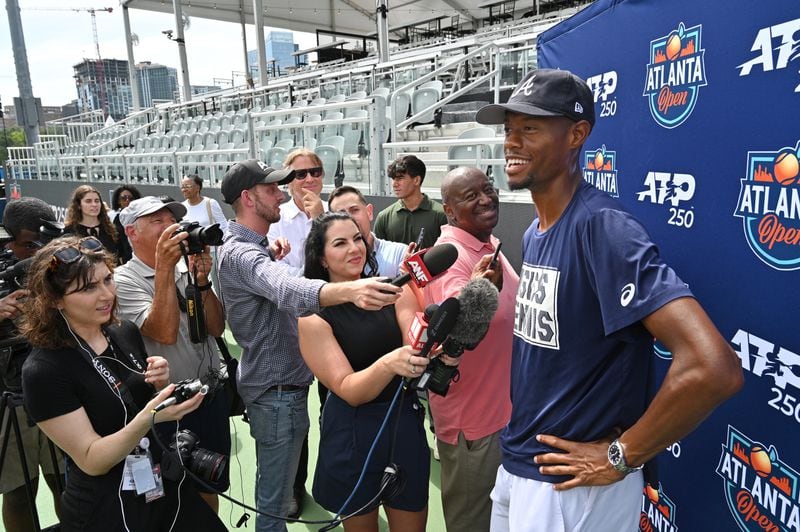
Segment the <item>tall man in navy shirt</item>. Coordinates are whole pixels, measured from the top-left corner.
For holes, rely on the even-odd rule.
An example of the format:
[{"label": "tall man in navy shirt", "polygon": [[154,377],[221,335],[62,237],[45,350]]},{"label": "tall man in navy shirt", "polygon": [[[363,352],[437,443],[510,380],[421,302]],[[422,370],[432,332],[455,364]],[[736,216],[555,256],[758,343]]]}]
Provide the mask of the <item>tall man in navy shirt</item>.
[{"label": "tall man in navy shirt", "polygon": [[[511,378],[512,418],[501,437],[502,459],[493,492],[492,531],[624,531],[636,530],[643,483],[641,467],[672,443],[690,433],[717,405],[741,388],[743,379],[738,359],[685,285],[661,259],[643,226],[616,201],[583,180],[578,158],[594,123],[593,96],[585,82],[569,72],[543,69],[531,72],[513,91],[507,104],[486,106],[477,113],[479,123],[505,125],[505,156],[509,187],[530,190],[538,215],[523,237],[523,262],[516,302]],[[654,336],[673,353],[673,362],[659,390],[650,390]]]}]

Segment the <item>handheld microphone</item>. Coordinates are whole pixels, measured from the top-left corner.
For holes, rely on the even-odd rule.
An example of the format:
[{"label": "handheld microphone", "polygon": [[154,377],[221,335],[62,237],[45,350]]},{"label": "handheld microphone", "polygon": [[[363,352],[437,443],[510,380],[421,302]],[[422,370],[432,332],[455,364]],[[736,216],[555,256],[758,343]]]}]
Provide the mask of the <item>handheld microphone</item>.
[{"label": "handheld microphone", "polygon": [[458,296],[461,310],[457,320],[448,337],[442,344],[444,351],[447,355],[456,357],[462,354],[464,350],[474,349],[483,339],[497,310],[499,302],[499,293],[497,289],[487,278],[477,278],[469,281],[462,289]]},{"label": "handheld microphone", "polygon": [[[498,306],[498,290],[488,279],[480,278],[469,281],[462,289],[458,296],[461,311],[458,316],[455,323],[446,339],[441,344],[444,353],[452,357],[461,356],[465,350],[474,349],[481,342],[487,331]],[[445,364],[439,357],[430,361],[426,371],[430,376],[424,381],[427,389],[443,397],[447,395],[451,381],[455,379],[459,372],[458,367]]]},{"label": "handheld microphone", "polygon": [[166,408],[175,404],[181,403],[193,397],[198,393],[205,395],[208,391],[208,386],[203,384],[199,379],[185,379],[177,384],[171,396],[154,408],[153,412],[158,412]]},{"label": "handheld microphone", "polygon": [[[431,318],[427,333],[427,339],[420,352],[417,356],[422,356],[427,357],[435,346],[445,340],[455,324],[460,310],[460,304],[457,299],[451,297],[442,302],[434,314]],[[417,389],[423,390],[427,389],[428,381],[431,376],[431,370],[427,369],[420,377],[411,383]]]},{"label": "handheld microphone", "polygon": [[431,247],[417,252],[408,257],[404,262],[407,272],[402,273],[389,282],[395,286],[402,286],[412,280],[416,286],[421,288],[450,267],[455,261],[458,255],[457,250],[454,245],[448,243]]},{"label": "handheld microphone", "polygon": [[408,337],[410,341],[410,346],[414,349],[422,349],[428,338],[427,331],[431,318],[439,307],[435,303],[427,306],[424,312],[416,312],[414,319],[408,331]]}]

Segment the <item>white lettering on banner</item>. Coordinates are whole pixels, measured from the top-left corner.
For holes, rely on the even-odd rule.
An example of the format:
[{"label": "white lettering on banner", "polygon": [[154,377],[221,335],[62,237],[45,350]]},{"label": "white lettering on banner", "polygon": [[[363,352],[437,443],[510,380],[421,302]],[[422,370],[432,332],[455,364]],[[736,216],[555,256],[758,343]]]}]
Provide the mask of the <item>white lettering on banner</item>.
[{"label": "white lettering on banner", "polygon": [[515,310],[514,334],[527,342],[537,346],[554,349],[559,349],[557,301],[560,272],[552,268],[523,264],[517,296]]},{"label": "white lettering on banner", "polygon": [[[754,67],[759,66],[763,72],[769,72],[775,70],[780,70],[788,67],[789,62],[800,57],[800,38],[795,38],[795,34],[800,33],[800,18],[768,27],[762,28],[757,33],[750,51],[759,54],[752,59],[738,66],[740,76],[750,76]],[[800,92],[800,83],[794,88],[794,92]]]},{"label": "white lettering on banner", "polygon": [[784,347],[779,347],[775,344],[746,331],[739,329],[731,340],[735,351],[740,359],[743,369],[759,377],[771,377],[775,386],[769,387],[772,397],[767,401],[767,405],[800,424],[800,404],[797,394],[800,389],[800,356]]},{"label": "white lettering on banner", "polygon": [[693,207],[685,208],[679,208],[680,203],[691,201],[695,193],[696,183],[695,178],[689,174],[662,172],[650,171],[647,175],[643,184],[646,188],[636,194],[639,202],[648,201],[653,204],[663,205],[667,203],[671,204],[667,224],[688,229],[692,227],[695,219]]},{"label": "white lettering on banner", "polygon": [[586,78],[586,82],[589,86],[593,93],[595,103],[602,100],[603,102],[607,101],[608,97],[616,91],[617,86],[618,76],[616,70],[607,72]]},{"label": "white lettering on banner", "polygon": [[800,189],[796,187],[788,187],[775,183],[758,183],[748,180],[741,180],[742,185],[737,215],[761,215],[773,213],[782,218],[796,220],[800,220]]}]

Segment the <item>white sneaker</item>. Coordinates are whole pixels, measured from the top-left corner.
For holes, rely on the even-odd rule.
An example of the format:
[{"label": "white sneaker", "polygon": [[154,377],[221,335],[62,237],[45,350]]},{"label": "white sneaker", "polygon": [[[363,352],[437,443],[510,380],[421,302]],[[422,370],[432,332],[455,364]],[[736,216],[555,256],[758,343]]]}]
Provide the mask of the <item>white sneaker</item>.
[{"label": "white sneaker", "polygon": [[433,442],[433,455],[434,459],[438,461],[440,460],[438,448],[437,440],[435,436],[434,435]]}]

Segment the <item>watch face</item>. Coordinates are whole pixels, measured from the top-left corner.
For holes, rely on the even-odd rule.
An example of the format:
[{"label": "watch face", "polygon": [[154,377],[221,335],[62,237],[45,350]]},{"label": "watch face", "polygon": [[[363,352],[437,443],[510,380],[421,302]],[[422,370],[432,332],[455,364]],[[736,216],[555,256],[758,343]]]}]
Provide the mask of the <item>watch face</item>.
[{"label": "watch face", "polygon": [[619,444],[615,441],[609,446],[608,453],[608,458],[610,463],[615,466],[619,465],[621,461],[621,450]]}]

